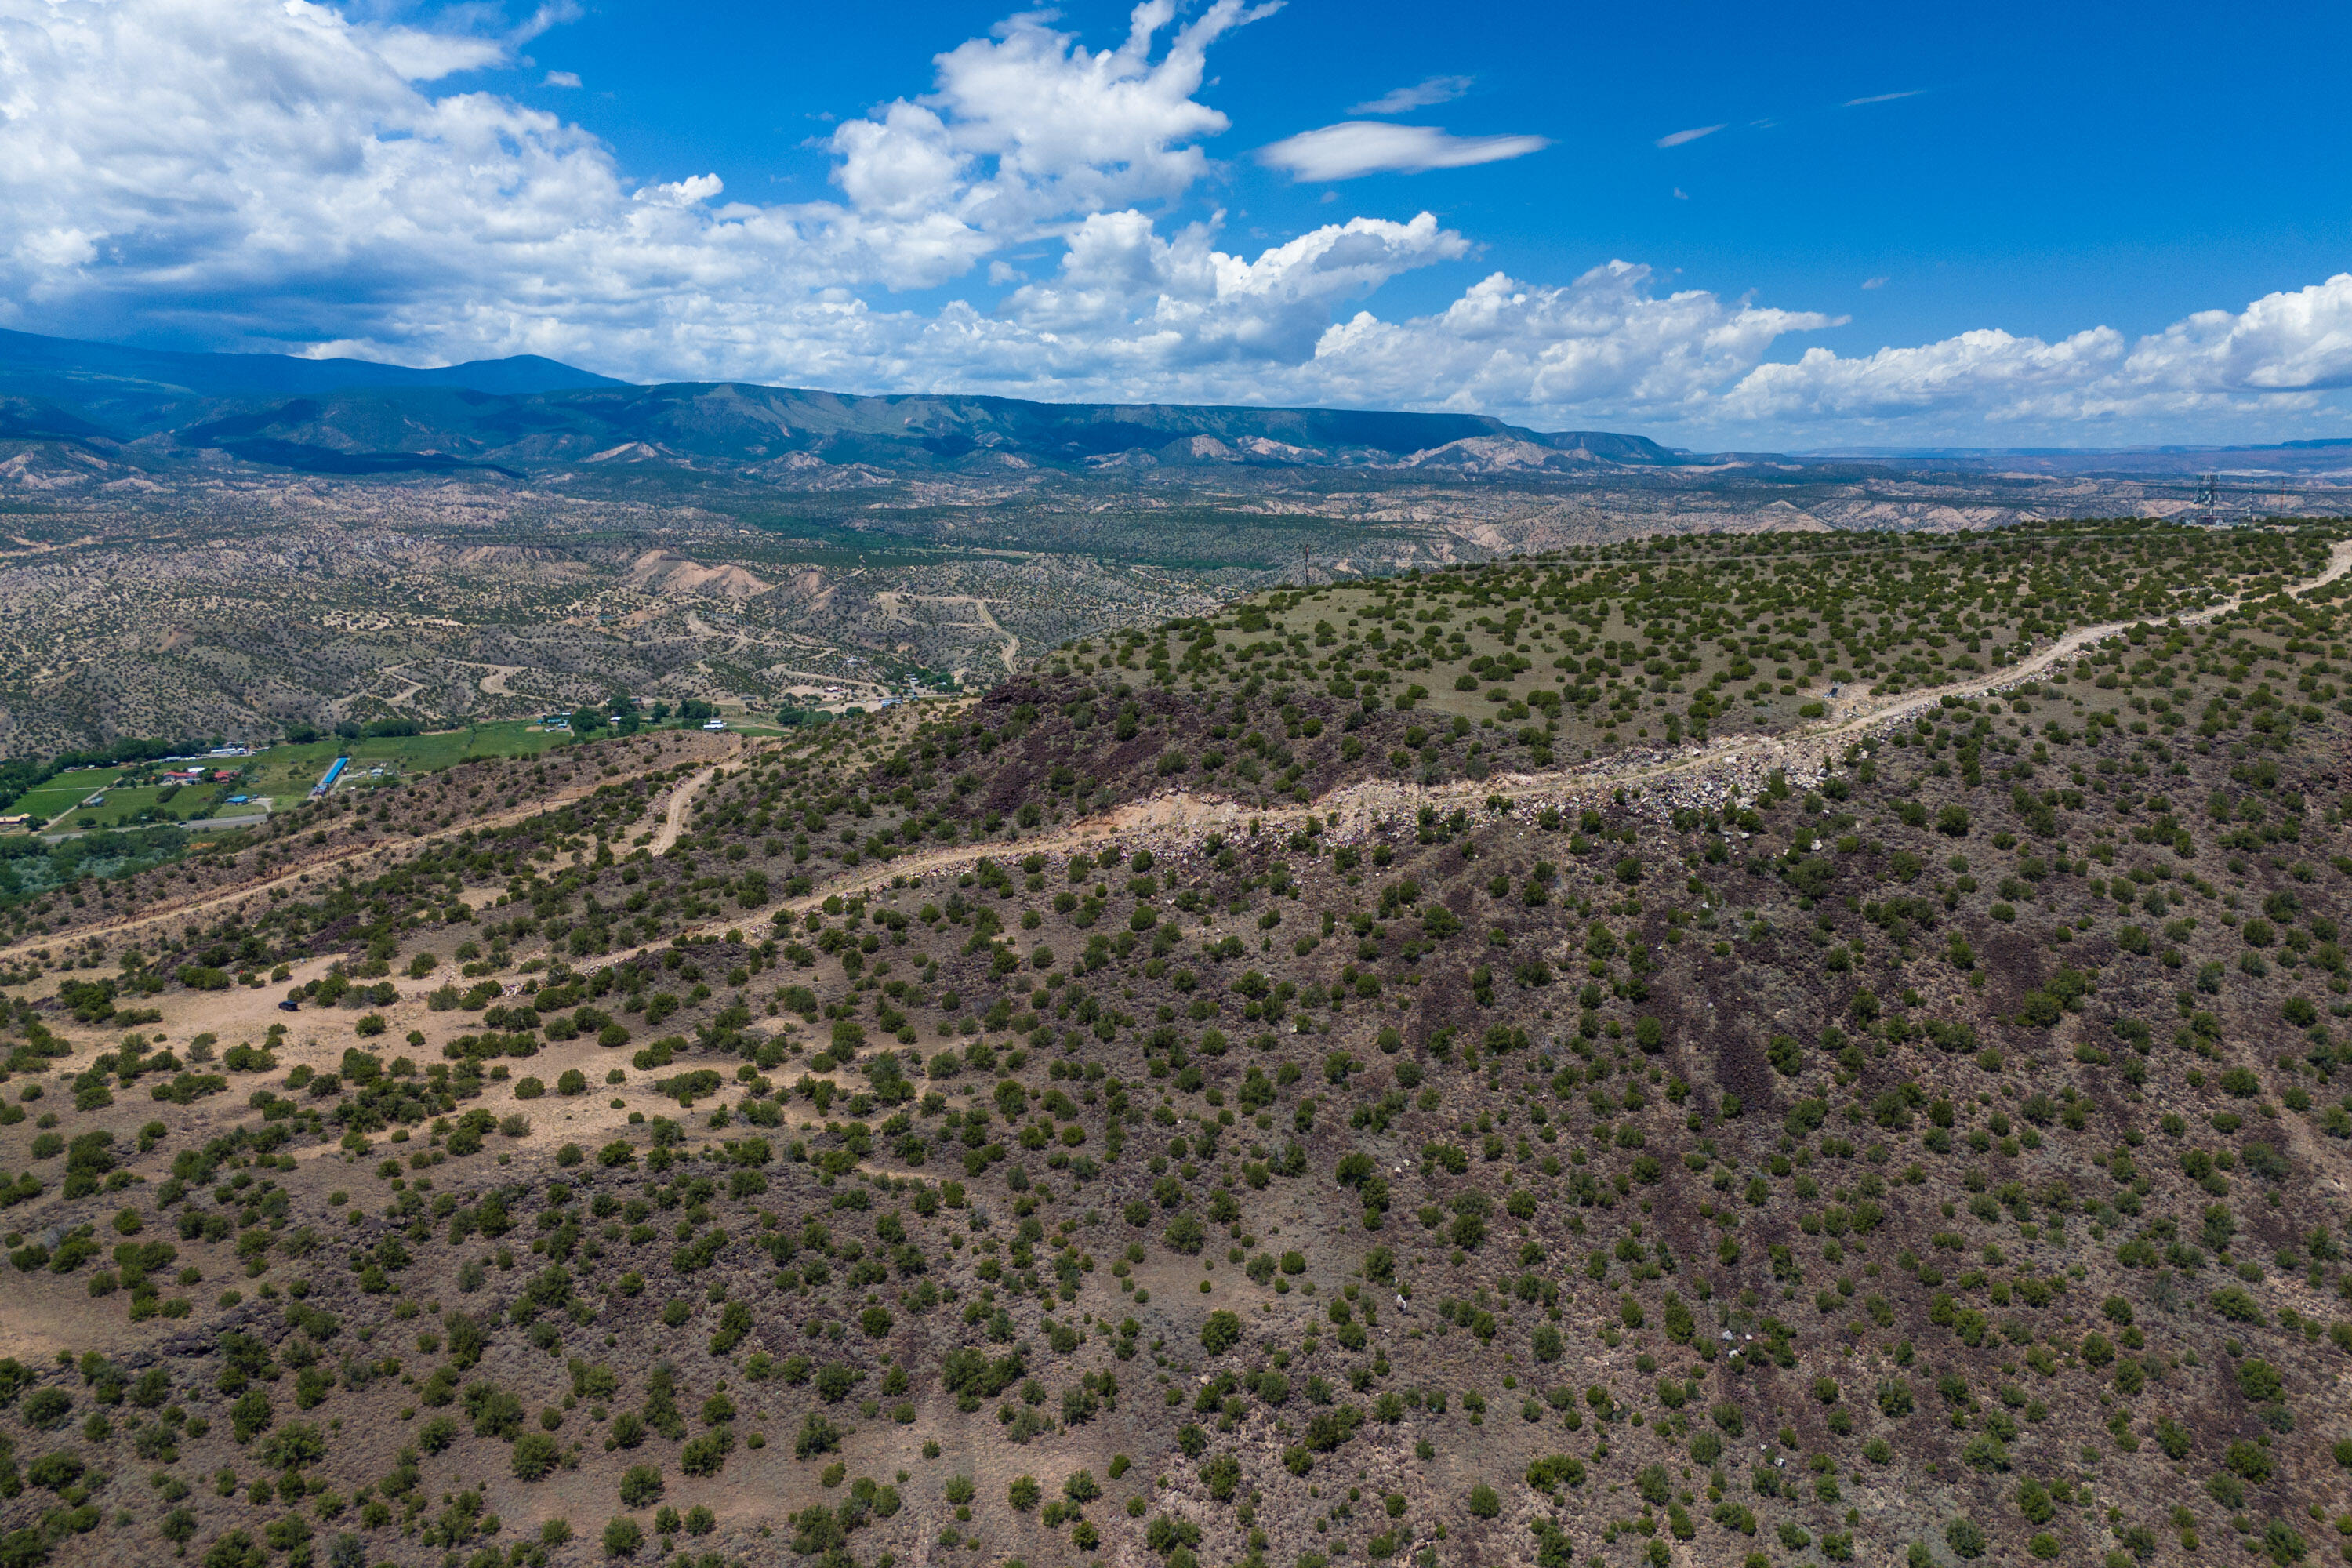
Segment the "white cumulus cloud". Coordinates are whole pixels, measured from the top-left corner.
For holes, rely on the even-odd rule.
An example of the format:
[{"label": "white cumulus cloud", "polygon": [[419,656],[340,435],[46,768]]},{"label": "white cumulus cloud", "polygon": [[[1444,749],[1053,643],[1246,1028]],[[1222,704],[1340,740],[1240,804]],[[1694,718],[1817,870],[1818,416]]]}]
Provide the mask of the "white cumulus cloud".
[{"label": "white cumulus cloud", "polygon": [[2352,386],[2352,274],[2339,274],[2318,285],[2263,296],[2239,311],[2202,310],[2135,341],[2109,326],[2091,327],[2053,342],[1991,329],[1969,331],[1932,343],[1847,357],[1816,347],[1792,363],[1760,363],[1725,392],[1720,412],[1735,419],[1817,429],[1835,423],[1928,427],[2003,440],[2019,426],[2048,430],[2081,429],[2080,439],[2100,440],[2105,429],[2197,426],[2232,416],[2301,416],[2326,408],[2324,395]]},{"label": "white cumulus cloud", "polygon": [[[1140,215],[1129,212],[1090,216],[1071,237],[1061,273],[1051,281],[1021,288],[1005,301],[1008,319],[1047,339],[1082,342],[1087,354],[1108,353],[1135,371],[1144,360],[1180,375],[1221,361],[1297,364],[1310,359],[1337,304],[1365,296],[1404,270],[1466,254],[1467,243],[1424,212],[1406,224],[1362,217],[1318,229],[1248,259],[1215,249],[1210,228],[1197,225],[1164,240]],[[1049,357],[1057,374],[1086,374],[1085,363],[1065,363],[1057,353]]]},{"label": "white cumulus cloud", "polygon": [[1994,329],[1971,331],[1932,344],[1883,349],[1862,358],[1843,358],[1824,348],[1809,349],[1795,363],[1762,363],[1748,374],[1725,397],[1726,411],[1740,418],[1790,420],[1834,415],[1875,419],[1964,409],[1993,402],[2012,410],[2042,405],[2111,372],[2122,362],[2126,345],[2121,334],[2097,327],[2053,343]]},{"label": "white cumulus cloud", "polygon": [[1349,121],[1296,134],[1261,149],[1258,155],[1263,162],[1304,182],[1345,180],[1376,173],[1413,173],[1468,166],[1517,158],[1540,151],[1550,143],[1545,138],[1529,135],[1454,136],[1441,129],[1369,121]]},{"label": "white cumulus cloud", "polygon": [[1143,0],[1131,12],[1129,37],[1119,47],[1093,52],[1046,26],[1043,14],[1023,14],[937,58],[937,89],[916,101],[900,100],[837,132],[833,143],[842,161],[837,180],[855,204],[904,215],[919,210],[952,214],[974,230],[1003,237],[1030,233],[1076,214],[1180,196],[1207,174],[1208,157],[1197,143],[1229,128],[1225,115],[1196,100],[1211,42],[1272,12],[1272,6],[1218,0],[1174,33],[1157,58],[1153,46],[1175,16],[1173,0]]},{"label": "white cumulus cloud", "polygon": [[[1209,54],[1272,8],[1243,0],[1143,0],[1117,43],[1097,48],[1029,12],[933,57],[929,85],[834,126],[827,198],[780,204],[740,200],[709,172],[634,172],[581,127],[495,90],[520,39],[578,13],[559,2],[502,40],[374,22],[306,0],[0,0],[0,322],[33,331],[280,348],[423,363],[536,352],[639,380],[746,378],[856,391],[950,389],[1064,398],[1267,402],[1479,409],[1542,426],[1662,426],[1687,444],[1760,445],[1808,432],[2007,440],[2095,426],[2129,436],[2283,416],[2340,428],[2340,392],[2352,387],[2352,273],[2133,336],[2100,325],[2050,342],[1991,329],[1855,354],[1793,344],[1835,318],[1664,283],[1644,265],[1612,260],[1564,283],[1494,272],[1421,314],[1381,310],[1388,286],[1409,273],[1471,259],[1476,240],[1426,214],[1348,216],[1242,247],[1206,204],[1227,115],[1203,100]],[[1359,120],[1292,137],[1260,154],[1302,179],[1450,167],[1532,153],[1543,142]],[[1402,94],[1453,90],[1441,78]]]},{"label": "white cumulus cloud", "polygon": [[1593,269],[1566,287],[1532,286],[1496,272],[1437,314],[1391,324],[1364,311],[1329,330],[1318,344],[1313,375],[1326,384],[1355,384],[1391,402],[1430,403],[1429,389],[1442,388],[1446,407],[1537,411],[1555,418],[1585,409],[1638,420],[1676,419],[1704,405],[1725,383],[1752,369],[1779,337],[1838,324],[1830,317],[1728,301],[1703,289],[1658,295],[1649,268],[1619,260]]},{"label": "white cumulus cloud", "polygon": [[2190,393],[2303,393],[2352,387],[2352,274],[2339,274],[2316,286],[2263,296],[2237,314],[2215,310],[2197,313],[2138,342],[2126,365],[2127,374],[2151,384]]},{"label": "white cumulus cloud", "polygon": [[[383,62],[406,81],[436,81],[458,72],[478,69],[503,63],[509,53],[504,45],[495,41],[403,27],[371,29],[370,42]],[[295,0],[289,13],[313,9]]]}]

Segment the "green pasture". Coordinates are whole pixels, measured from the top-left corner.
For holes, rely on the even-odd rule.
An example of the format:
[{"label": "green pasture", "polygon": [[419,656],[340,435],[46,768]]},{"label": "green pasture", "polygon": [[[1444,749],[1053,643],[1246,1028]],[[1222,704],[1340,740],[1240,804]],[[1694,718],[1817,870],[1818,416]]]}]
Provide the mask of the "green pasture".
[{"label": "green pasture", "polygon": [[170,818],[182,820],[210,816],[226,794],[238,793],[225,784],[209,784],[191,786],[147,785],[107,789],[102,805],[73,811],[63,825],[69,827],[113,828],[162,820],[167,812]]},{"label": "green pasture", "polygon": [[[443,769],[472,758],[530,755],[571,743],[569,735],[541,731],[530,721],[505,721],[410,737],[382,737],[346,742],[330,740],[272,747],[244,761],[244,772],[229,793],[272,796],[280,809],[306,797],[338,756],[350,755],[352,762],[338,787],[348,780],[354,787]],[[371,779],[372,769],[384,767],[384,780]]]},{"label": "green pasture", "polygon": [[31,814],[38,823],[46,823],[91,794],[110,785],[119,774],[118,769],[79,769],[62,773],[16,796],[0,815]]}]

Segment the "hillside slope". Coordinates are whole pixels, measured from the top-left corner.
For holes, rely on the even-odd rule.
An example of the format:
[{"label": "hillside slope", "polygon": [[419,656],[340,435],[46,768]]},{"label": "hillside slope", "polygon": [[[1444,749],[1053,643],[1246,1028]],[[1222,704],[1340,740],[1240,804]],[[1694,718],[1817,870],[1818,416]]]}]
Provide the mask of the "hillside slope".
[{"label": "hillside slope", "polygon": [[[1036,668],[949,718],[898,713],[712,760],[665,737],[457,769],[391,794],[339,793],[206,860],[21,910],[0,1164],[10,1176],[3,1518],[11,1560],[423,1561],[981,1562],[1605,1563],[2316,1561],[2337,1529],[2348,1469],[2347,892],[2341,581],[2299,598],[2264,588],[2210,624],[2124,629],[2027,685],[1993,675],[1857,736],[1817,773],[1686,756],[1639,780],[1588,764],[1485,772],[1496,729],[1261,675],[1216,687],[1167,665]],[[1600,563],[1535,562],[1251,602],[1200,625],[1215,635],[1276,615],[1593,610]],[[1628,571],[1598,613],[1654,630],[1731,606],[1664,602]],[[137,924],[197,879],[204,909]]]}]

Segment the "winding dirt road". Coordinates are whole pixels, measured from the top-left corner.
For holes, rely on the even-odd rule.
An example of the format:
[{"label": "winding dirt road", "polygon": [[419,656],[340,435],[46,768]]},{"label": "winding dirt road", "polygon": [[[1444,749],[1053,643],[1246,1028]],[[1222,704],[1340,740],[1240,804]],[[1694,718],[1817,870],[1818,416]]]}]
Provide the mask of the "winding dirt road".
[{"label": "winding dirt road", "polygon": [[[2136,620],[2088,627],[2065,635],[2050,647],[2012,666],[1976,680],[1901,694],[1874,704],[1860,702],[1849,717],[1843,706],[1823,730],[1804,732],[1830,736],[1909,715],[1928,707],[1938,706],[1945,694],[1969,696],[2026,680],[2140,622]],[[2291,596],[2301,596],[2336,581],[2352,570],[2352,540],[2333,544],[2328,566],[2312,580],[2287,590]],[[2221,604],[2179,617],[2183,626],[2203,625],[2240,607],[2243,595],[2234,595]]]},{"label": "winding dirt road", "polygon": [[699,771],[673,788],[666,811],[662,826],[656,832],[649,847],[652,856],[658,857],[667,852],[682,836],[689,809],[696,795],[711,781],[718,772],[718,765],[714,765]]},{"label": "winding dirt road", "polygon": [[992,613],[992,604],[998,602],[970,595],[929,595],[886,593],[877,595],[877,601],[895,621],[905,618],[898,606],[902,601],[927,604],[970,605],[974,611],[980,626],[1005,640],[998,651],[1008,674],[1017,673],[1021,642],[1019,637],[1002,626]]},{"label": "winding dirt road", "polygon": [[[123,917],[0,946],[0,962],[67,942],[78,943],[94,936],[110,938],[165,922],[181,923],[295,884],[306,876],[473,832],[509,826],[592,795],[605,781],[599,778],[537,798],[513,808],[472,818],[427,833],[396,840],[341,847],[297,861],[287,862],[266,878],[189,900],[160,904],[135,917]],[[682,807],[673,802],[673,816],[664,826],[674,842]],[[709,779],[719,763],[690,779],[685,788],[694,788]],[[742,741],[730,736],[737,747],[736,757],[741,756]]]},{"label": "winding dirt road", "polygon": [[[970,865],[985,854],[1064,852],[1123,834],[1190,835],[1242,830],[1255,821],[1264,829],[1282,829],[1316,815],[1342,840],[1373,830],[1381,821],[1410,820],[1423,805],[1448,810],[1498,795],[1508,800],[1551,799],[1564,804],[1681,774],[1717,772],[1745,763],[1759,766],[1815,766],[1871,730],[1940,707],[1945,696],[1971,697],[2026,681],[2138,623],[2135,619],[2085,627],[2015,664],[1971,680],[1879,698],[1849,700],[1837,713],[1808,728],[1771,735],[1731,738],[1677,755],[1635,760],[1610,759],[1551,771],[1425,785],[1401,780],[1365,780],[1310,802],[1256,808],[1234,801],[1177,793],[1133,802],[1051,834],[993,847],[968,846],[897,858],[802,899],[782,900],[776,909],[806,910],[827,895],[866,889],[899,876],[919,876]],[[2298,597],[2352,573],[2352,540],[2335,543],[2326,570],[2287,592]],[[2179,617],[2183,625],[2202,625],[2238,608],[2242,596]]]},{"label": "winding dirt road", "polygon": [[[1810,727],[1776,735],[1732,738],[1671,756],[1612,759],[1546,772],[1423,785],[1402,780],[1363,780],[1308,803],[1263,807],[1180,793],[1137,801],[1046,835],[992,846],[968,845],[895,858],[803,897],[786,900],[697,930],[697,934],[760,923],[782,911],[804,911],[830,895],[867,889],[891,879],[962,868],[987,855],[1066,852],[1120,835],[1188,836],[1244,829],[1252,822],[1276,831],[1317,815],[1343,840],[1414,814],[1424,805],[1446,810],[1498,796],[1514,802],[1546,798],[1565,803],[1680,774],[1703,773],[1744,764],[1814,765],[1871,730],[1940,706],[1945,696],[1971,697],[2026,681],[2138,623],[2121,621],[2076,630],[2016,664],[1970,680],[1873,700],[1860,697],[1841,704],[1837,713]],[[178,922],[289,884],[300,874],[488,826],[505,826],[593,793],[591,784],[505,812],[390,845],[355,847],[284,868],[264,881],[127,919],[0,948],[0,959],[97,934],[110,936],[169,921]],[[692,800],[724,767],[740,762],[747,752],[740,741],[730,757],[698,771],[674,788],[650,851],[664,854],[683,836]],[[2335,543],[2326,570],[2287,593],[2298,597],[2352,573],[2352,540]],[[2238,608],[2242,595],[2179,618],[2184,625],[2203,625]],[[604,962],[616,963],[646,949],[619,950]]]}]

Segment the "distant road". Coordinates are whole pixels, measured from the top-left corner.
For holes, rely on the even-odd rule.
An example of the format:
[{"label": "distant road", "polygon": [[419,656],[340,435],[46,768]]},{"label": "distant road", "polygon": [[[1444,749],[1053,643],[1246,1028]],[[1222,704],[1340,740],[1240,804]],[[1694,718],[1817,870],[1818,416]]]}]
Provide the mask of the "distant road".
[{"label": "distant road", "polygon": [[226,831],[267,824],[270,817],[266,814],[223,818],[205,818],[167,823],[131,823],[101,829],[47,832],[41,835],[45,841],[53,844],[89,836],[89,833],[124,831],[154,826],[177,826],[191,832]]}]

